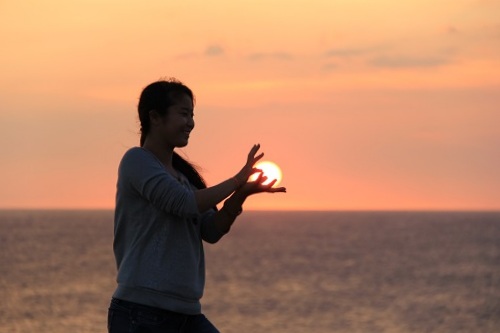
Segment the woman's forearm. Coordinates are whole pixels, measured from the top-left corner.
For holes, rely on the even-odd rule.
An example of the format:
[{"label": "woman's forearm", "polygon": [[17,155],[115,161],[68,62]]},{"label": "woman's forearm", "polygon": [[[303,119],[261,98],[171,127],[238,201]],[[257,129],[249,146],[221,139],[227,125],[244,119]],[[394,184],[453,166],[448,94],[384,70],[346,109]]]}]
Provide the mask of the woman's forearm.
[{"label": "woman's forearm", "polygon": [[198,209],[200,213],[202,213],[211,208],[214,207],[225,199],[235,191],[241,184],[235,176],[231,178],[222,182],[217,185],[195,191],[194,193]]},{"label": "woman's forearm", "polygon": [[247,196],[240,191],[235,191],[224,203],[222,209],[218,211],[215,215],[215,224],[218,229],[223,233],[227,233],[230,229],[237,216],[239,216],[242,211],[242,206],[245,201]]}]

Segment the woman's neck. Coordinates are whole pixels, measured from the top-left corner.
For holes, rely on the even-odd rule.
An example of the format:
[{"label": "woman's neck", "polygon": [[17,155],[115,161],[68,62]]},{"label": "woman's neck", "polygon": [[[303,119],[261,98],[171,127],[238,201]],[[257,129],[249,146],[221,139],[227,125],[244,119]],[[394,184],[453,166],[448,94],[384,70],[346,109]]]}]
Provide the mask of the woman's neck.
[{"label": "woman's neck", "polygon": [[158,144],[153,144],[155,143],[150,140],[146,140],[142,146],[142,148],[143,148],[149,151],[154,154],[167,169],[172,172],[175,172],[172,161],[173,159],[173,148],[167,148]]}]

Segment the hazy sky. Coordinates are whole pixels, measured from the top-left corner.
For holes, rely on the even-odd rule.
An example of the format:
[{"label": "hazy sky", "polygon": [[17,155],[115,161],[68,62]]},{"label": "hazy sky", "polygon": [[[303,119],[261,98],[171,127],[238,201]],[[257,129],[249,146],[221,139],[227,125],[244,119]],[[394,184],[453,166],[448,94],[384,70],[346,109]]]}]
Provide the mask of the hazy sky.
[{"label": "hazy sky", "polygon": [[252,144],[260,142],[267,158],[281,166],[288,193],[249,197],[246,209],[500,209],[500,0],[424,0],[386,1],[369,0],[204,1],[150,1],[63,0],[26,1],[4,0],[0,2],[0,144],[3,148],[0,166],[0,208],[113,208],[117,165],[125,150],[139,143],[136,104],[142,87],[162,77],[175,76],[193,89],[197,99],[195,114],[196,126],[189,145],[181,151],[199,167],[210,185],[234,175],[241,167]]}]

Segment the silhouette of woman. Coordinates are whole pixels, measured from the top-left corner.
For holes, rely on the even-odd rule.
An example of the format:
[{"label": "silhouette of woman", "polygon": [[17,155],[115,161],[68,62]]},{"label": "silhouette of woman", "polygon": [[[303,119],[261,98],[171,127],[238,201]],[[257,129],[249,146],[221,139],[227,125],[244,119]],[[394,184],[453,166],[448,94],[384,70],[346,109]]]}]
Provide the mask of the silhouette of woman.
[{"label": "silhouette of woman", "polygon": [[[202,177],[191,164],[176,153],[174,149],[188,145],[189,136],[194,127],[194,96],[189,88],[175,79],[156,81],[148,86],[141,93],[138,108],[141,130],[140,146],[129,149],[124,155],[119,165],[116,198],[113,247],[117,266],[117,287],[113,295],[108,313],[108,333],[145,332],[151,333],[182,332],[211,333],[220,331],[202,314],[200,300],[203,294],[205,279],[205,266],[203,242],[215,243],[229,231],[248,196],[261,193],[287,192],[284,187],[273,187],[274,181],[265,186],[266,177],[253,166],[264,154],[257,154],[261,145],[252,146],[242,169],[232,177],[212,187],[207,187]],[[259,173],[256,180],[248,181],[253,173]],[[218,211],[216,205],[223,201],[223,207]]]}]

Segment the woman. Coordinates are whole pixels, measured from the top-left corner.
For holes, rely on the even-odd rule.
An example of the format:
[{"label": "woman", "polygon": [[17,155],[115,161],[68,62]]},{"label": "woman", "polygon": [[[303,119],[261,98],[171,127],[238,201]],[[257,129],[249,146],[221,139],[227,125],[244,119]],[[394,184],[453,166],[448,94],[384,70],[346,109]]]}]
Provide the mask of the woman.
[{"label": "woman", "polygon": [[[283,187],[273,188],[274,181],[264,186],[266,177],[253,166],[264,154],[257,155],[260,145],[254,145],[248,155],[247,162],[236,175],[214,186],[207,188],[202,178],[193,166],[174,152],[175,148],[187,146],[190,133],[194,127],[194,99],[192,91],[180,82],[173,80],[155,82],[146,87],[141,94],[138,107],[141,130],[140,147],[132,148],[125,153],[119,166],[116,201],[114,235],[114,252],[118,269],[117,279],[118,285],[114,293],[108,313],[108,332],[113,333],[146,332],[150,333],[183,332],[219,332],[201,312],[200,299],[203,293],[205,278],[205,267],[202,240],[213,244],[230,230],[231,225],[242,210],[242,206],[248,196],[259,193],[287,192]],[[259,177],[254,181],[248,181],[249,176],[257,172]],[[223,208],[217,210],[216,205],[224,200]]]}]

